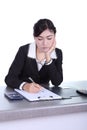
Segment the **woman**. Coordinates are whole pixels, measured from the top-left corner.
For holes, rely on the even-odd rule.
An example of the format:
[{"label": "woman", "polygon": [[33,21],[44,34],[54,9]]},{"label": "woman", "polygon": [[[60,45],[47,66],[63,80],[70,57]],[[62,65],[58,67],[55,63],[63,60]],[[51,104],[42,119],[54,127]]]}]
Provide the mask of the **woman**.
[{"label": "woman", "polygon": [[63,81],[62,62],[62,52],[60,49],[56,48],[56,39],[55,41],[56,33],[56,29],[54,25],[51,20],[47,19],[40,19],[34,25],[33,30],[33,34],[35,42],[30,44],[26,44],[26,45],[20,47],[11,66],[7,75],[5,78],[5,83],[6,81],[7,86],[14,88],[18,88],[33,93],[37,92],[41,90],[41,84],[45,84],[50,82],[48,81],[51,81],[53,85],[57,86]]}]

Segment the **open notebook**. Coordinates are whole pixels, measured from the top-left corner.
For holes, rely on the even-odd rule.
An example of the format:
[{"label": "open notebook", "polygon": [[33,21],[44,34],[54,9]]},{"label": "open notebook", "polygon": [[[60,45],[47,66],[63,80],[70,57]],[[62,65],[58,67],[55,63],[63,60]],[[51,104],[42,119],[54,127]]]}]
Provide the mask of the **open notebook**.
[{"label": "open notebook", "polygon": [[46,100],[51,100],[58,99],[62,99],[62,97],[61,96],[54,93],[45,88],[41,88],[43,89],[39,92],[37,93],[30,93],[23,90],[15,89],[15,91],[19,93],[27,99],[27,100],[32,101]]}]

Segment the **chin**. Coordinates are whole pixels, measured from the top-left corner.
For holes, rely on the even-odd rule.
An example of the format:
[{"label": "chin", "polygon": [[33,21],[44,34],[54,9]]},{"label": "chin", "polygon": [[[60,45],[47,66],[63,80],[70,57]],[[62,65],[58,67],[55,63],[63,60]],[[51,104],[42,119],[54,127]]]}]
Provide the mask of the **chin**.
[{"label": "chin", "polygon": [[49,50],[49,48],[45,49],[42,49],[42,52],[48,52]]},{"label": "chin", "polygon": [[47,50],[42,50],[42,52],[46,53],[47,52],[49,51]]}]

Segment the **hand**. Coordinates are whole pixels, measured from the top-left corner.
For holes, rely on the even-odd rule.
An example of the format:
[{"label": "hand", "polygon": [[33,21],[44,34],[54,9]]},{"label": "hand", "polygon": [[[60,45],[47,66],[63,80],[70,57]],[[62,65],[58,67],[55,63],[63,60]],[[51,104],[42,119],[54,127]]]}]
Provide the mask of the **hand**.
[{"label": "hand", "polygon": [[50,48],[48,52],[45,53],[46,62],[49,62],[51,59],[50,55],[53,50],[54,50],[56,45],[56,41],[54,39],[54,42]]},{"label": "hand", "polygon": [[35,93],[39,92],[42,88],[43,87],[36,83],[27,83],[23,86],[23,90],[24,90],[31,93]]},{"label": "hand", "polygon": [[56,42],[55,39],[52,45],[47,53],[48,54],[49,54],[54,50],[56,45]]}]

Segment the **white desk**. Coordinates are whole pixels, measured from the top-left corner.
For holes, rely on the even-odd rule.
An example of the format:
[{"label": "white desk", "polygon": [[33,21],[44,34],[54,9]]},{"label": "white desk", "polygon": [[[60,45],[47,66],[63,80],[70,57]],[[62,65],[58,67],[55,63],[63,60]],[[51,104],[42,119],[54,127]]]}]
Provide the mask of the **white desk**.
[{"label": "white desk", "polygon": [[[13,102],[9,101],[5,98],[3,93],[6,91],[10,91],[4,87],[0,87],[0,126],[0,130],[17,130],[21,129],[22,130],[26,129],[35,130],[42,130],[46,129],[55,130],[61,129],[62,130],[68,129],[66,130],[78,130],[76,129],[83,130],[87,130],[87,97],[77,95],[73,97],[73,95],[71,99],[57,100],[51,101],[33,102],[31,103],[25,100],[21,101],[17,101]],[[86,87],[87,83],[86,81],[81,81],[79,82],[74,82],[66,83],[62,84],[62,87],[71,87],[75,88],[82,87]],[[60,91],[61,95],[64,91],[64,94],[71,94],[69,89],[68,93],[65,93],[68,91],[64,90],[63,92]],[[73,93],[75,92],[74,90]]]}]

